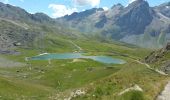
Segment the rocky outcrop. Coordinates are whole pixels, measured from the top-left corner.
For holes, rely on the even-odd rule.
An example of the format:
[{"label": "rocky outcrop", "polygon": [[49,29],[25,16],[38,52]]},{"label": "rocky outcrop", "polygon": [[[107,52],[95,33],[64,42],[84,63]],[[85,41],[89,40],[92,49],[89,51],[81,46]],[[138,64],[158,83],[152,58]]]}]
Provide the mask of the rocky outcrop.
[{"label": "rocky outcrop", "polygon": [[162,67],[161,65],[161,70],[166,73],[169,74],[170,74],[170,61],[166,61],[166,62]]},{"label": "rocky outcrop", "polygon": [[166,43],[168,44],[163,48],[157,51],[155,51],[151,52],[149,56],[145,57],[145,62],[149,63],[153,63],[158,61],[162,58],[168,53],[169,53],[170,49],[170,43]]},{"label": "rocky outcrop", "polygon": [[170,50],[170,42],[168,43],[167,44],[165,48],[166,50]]},{"label": "rocky outcrop", "polygon": [[163,58],[164,55],[165,57],[165,53],[166,53],[164,49],[160,49],[162,50],[156,51],[151,52],[149,56],[145,57],[145,62],[148,63],[153,63],[158,61],[162,58]]},{"label": "rocky outcrop", "polygon": [[146,57],[145,58],[145,62],[149,64],[157,65],[159,65],[154,67],[156,67],[160,68],[159,69],[167,74],[170,74],[170,59],[169,61],[170,57],[169,59],[170,55],[169,57],[170,53],[170,43],[168,43],[165,47],[157,51],[154,51],[150,53],[151,54]]}]

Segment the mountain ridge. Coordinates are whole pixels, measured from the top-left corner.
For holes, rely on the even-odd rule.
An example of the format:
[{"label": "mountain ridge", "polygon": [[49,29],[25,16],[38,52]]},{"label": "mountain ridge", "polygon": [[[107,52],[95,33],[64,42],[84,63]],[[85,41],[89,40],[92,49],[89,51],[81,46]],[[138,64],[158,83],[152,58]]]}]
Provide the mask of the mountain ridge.
[{"label": "mountain ridge", "polygon": [[39,13],[31,14],[29,13],[25,10],[19,7],[13,6],[9,4],[3,4],[1,1],[0,4],[0,14],[1,12],[0,17],[3,18],[14,20],[23,21],[40,22],[38,23],[45,22],[43,23],[47,22],[51,22],[56,21],[54,20],[47,15],[43,13]]},{"label": "mountain ridge", "polygon": [[[160,7],[162,8],[155,7],[157,8],[148,7],[148,3],[143,0],[139,0],[141,1],[135,2],[127,7],[125,7],[120,4],[115,5],[108,11],[98,8],[79,13],[74,13],[70,16],[64,16],[70,20],[60,18],[58,19],[53,19],[42,13],[31,14],[20,8],[5,4],[0,4],[0,89],[0,99],[5,100],[14,100],[12,99],[21,100],[55,100],[53,99],[62,100],[88,100],[136,100],[154,100],[160,93],[169,78],[166,73],[170,74],[170,50],[170,46],[166,46],[165,49],[161,49],[150,54],[151,49],[141,48],[138,45],[151,48],[156,45],[160,47],[167,42],[168,37],[167,35],[169,24],[167,15],[159,11],[159,9],[166,12],[167,4]],[[98,60],[109,61],[111,59],[116,62],[120,59],[126,62],[123,64],[110,64],[99,62],[88,58],[90,57]],[[81,54],[88,57],[77,58],[72,56],[80,56]],[[140,25],[147,28],[141,30],[137,29]],[[145,22],[147,17],[143,15],[154,17]],[[126,25],[122,24],[126,20]],[[129,43],[133,44],[136,43],[135,45],[126,44]],[[133,32],[135,31],[139,31],[139,33]],[[142,12],[144,8],[145,13]],[[116,23],[121,22],[120,25]],[[137,30],[133,29],[134,26]]]},{"label": "mountain ridge", "polygon": [[[143,0],[136,0],[130,4],[126,7],[125,7],[120,4],[115,5],[110,9],[107,11],[102,11],[94,13],[83,18],[79,18],[70,20],[68,20],[64,17],[69,17],[68,15],[57,19],[58,21],[68,27],[76,29],[89,35],[89,33],[96,33],[100,34],[104,37],[109,37],[115,40],[121,41],[132,44],[138,45],[142,47],[147,47],[148,49],[151,45],[146,46],[147,44],[148,43],[144,42],[145,40],[140,40],[145,37],[144,33],[151,37],[147,37],[149,38],[153,38],[154,39],[149,42],[155,42],[155,45],[151,48],[160,48],[167,43],[167,38],[170,38],[169,36],[170,30],[169,31],[170,22],[170,18],[167,12],[170,11],[168,6],[169,6],[169,2],[154,7],[150,7],[147,1]],[[165,43],[156,43],[160,41],[155,38],[160,37],[161,33],[165,33],[166,34]],[[86,11],[82,12],[76,14],[82,14],[86,15]],[[74,18],[73,14],[69,16],[71,16]],[[139,40],[141,41],[132,41],[134,40]],[[142,43],[142,44],[139,43],[143,42]]]},{"label": "mountain ridge", "polygon": [[104,9],[100,8],[94,8],[81,12],[76,12],[70,15],[67,15],[63,17],[55,19],[51,18],[47,15],[43,13],[39,13],[31,14],[27,12],[23,9],[7,4],[0,3],[0,18],[5,19],[9,21],[15,21],[14,25],[19,23],[27,29],[30,23],[32,28],[37,28],[36,30],[39,28],[35,26],[40,26],[44,27],[43,25],[52,27],[56,29],[56,27],[59,31],[61,27],[64,28],[79,31],[83,33],[88,36],[90,35],[95,37],[98,36],[106,39],[111,39],[131,44],[136,45],[147,48],[160,48],[168,42],[170,38],[170,26],[169,7],[170,2],[162,4],[158,6],[152,7],[150,7],[147,1],[143,0],[136,0],[130,4],[126,7],[125,7],[120,4],[115,5],[110,9],[108,11],[104,11]]},{"label": "mountain ridge", "polygon": [[43,13],[39,13],[31,14],[19,7],[13,6],[8,4],[4,4],[0,2],[0,32],[0,53],[4,53],[11,54],[10,52],[12,52],[13,55],[13,51],[14,51],[18,48],[40,48],[38,47],[37,46],[39,41],[50,39],[46,42],[48,42],[52,40],[51,37],[49,38],[51,35],[55,37],[63,38],[75,38],[80,36],[80,33],[76,31],[72,30],[70,30],[64,27],[54,19]]}]

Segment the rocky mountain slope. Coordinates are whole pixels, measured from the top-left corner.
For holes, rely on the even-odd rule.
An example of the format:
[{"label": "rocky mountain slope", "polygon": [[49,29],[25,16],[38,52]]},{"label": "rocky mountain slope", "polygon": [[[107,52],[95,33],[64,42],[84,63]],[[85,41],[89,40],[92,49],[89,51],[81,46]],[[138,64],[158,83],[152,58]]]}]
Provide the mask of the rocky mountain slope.
[{"label": "rocky mountain slope", "polygon": [[154,66],[154,67],[159,69],[163,71],[167,74],[170,74],[170,59],[169,61],[170,57],[170,43],[168,43],[165,47],[157,51],[152,52],[152,53],[145,58],[145,62]]},{"label": "rocky mountain slope", "polygon": [[52,36],[59,37],[57,38],[63,37],[67,38],[67,37],[71,38],[75,38],[79,36],[80,35],[79,32],[73,31],[63,27],[62,25],[56,22],[57,21],[42,13],[31,14],[27,12],[23,9],[18,7],[7,4],[0,3],[0,53],[6,54],[7,53],[14,54],[17,52],[13,49],[19,48],[17,47],[26,48],[36,48],[35,45],[39,45],[35,42],[39,41],[43,41],[47,39],[47,37]]},{"label": "rocky mountain slope", "polygon": [[[69,16],[67,15],[63,17],[56,20],[51,18],[48,16],[42,13],[31,14],[27,12],[23,9],[7,4],[0,3],[0,18],[1,24],[3,30],[5,29],[10,30],[7,25],[3,25],[3,21],[8,23],[17,27],[16,29],[20,28],[23,34],[19,34],[22,38],[26,32],[34,34],[34,36],[29,36],[34,38],[36,33],[37,37],[39,33],[39,35],[46,33],[52,33],[67,36],[72,36],[74,37],[77,32],[73,32],[72,28],[73,29],[84,33],[89,36],[100,37],[107,39],[112,39],[123,42],[149,48],[160,48],[168,42],[170,38],[170,19],[169,14],[170,10],[170,3],[165,3],[155,7],[150,7],[147,1],[143,0],[137,0],[125,7],[120,4],[115,5],[107,11],[101,8],[95,8],[87,10],[83,12],[78,13],[76,12]],[[9,38],[11,37],[6,36],[8,41],[6,41],[3,39],[4,43],[9,43],[9,41],[13,44],[21,40],[16,40]],[[3,35],[7,31],[2,31]],[[21,33],[19,31],[12,33]],[[70,30],[72,31],[67,31]],[[24,40],[26,39],[21,39]],[[33,39],[28,39],[31,40]]]},{"label": "rocky mountain slope", "polygon": [[[138,45],[144,47],[150,47],[155,48],[162,47],[162,45],[165,45],[170,37],[170,17],[169,15],[170,3],[165,3],[155,7],[150,7],[147,1],[143,0],[136,0],[130,4],[126,7],[125,7],[120,4],[115,5],[110,9],[107,11],[105,11],[101,8],[91,9],[83,12],[77,13],[73,13],[72,15],[68,16],[68,15],[64,17],[57,19],[60,23],[64,23],[68,27],[77,29],[87,34],[93,33],[97,33],[102,35],[103,37],[110,38],[125,42],[132,44]],[[83,17],[80,16],[83,15]]]},{"label": "rocky mountain slope", "polygon": [[44,22],[52,23],[56,21],[54,20],[45,14],[41,13],[31,14],[27,12],[23,9],[18,7],[7,4],[4,4],[0,2],[0,17],[2,18],[14,20],[25,22],[29,22],[36,23],[34,22],[41,23],[46,23]]},{"label": "rocky mountain slope", "polygon": [[7,53],[14,52],[9,49],[16,48],[18,46],[30,46],[32,45],[32,41],[34,40],[37,35],[38,37],[38,33],[32,30],[24,29],[27,27],[21,26],[18,24],[17,25],[13,23],[13,25],[11,22],[1,19],[0,20],[0,32],[1,30],[0,35],[0,53]]}]

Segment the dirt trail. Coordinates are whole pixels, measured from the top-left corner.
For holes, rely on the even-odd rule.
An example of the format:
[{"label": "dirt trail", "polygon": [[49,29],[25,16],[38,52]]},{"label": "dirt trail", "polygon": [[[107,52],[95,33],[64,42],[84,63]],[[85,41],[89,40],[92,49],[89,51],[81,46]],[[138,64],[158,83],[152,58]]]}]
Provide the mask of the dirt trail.
[{"label": "dirt trail", "polygon": [[140,86],[136,85],[135,86],[128,88],[118,94],[118,95],[122,95],[130,91],[136,90],[134,91],[139,91],[143,92],[143,90]]},{"label": "dirt trail", "polygon": [[144,65],[149,69],[154,71],[162,75],[167,76],[169,74],[164,73],[164,72],[157,69],[152,68],[149,64],[141,62],[142,61],[134,60],[138,63]]},{"label": "dirt trail", "polygon": [[[157,98],[156,100],[170,100],[170,80],[167,85],[166,85],[164,90],[162,92]],[[162,75],[166,76],[169,74],[164,73],[164,72],[157,69],[152,68],[151,66],[146,63],[140,62],[142,61],[134,60],[137,62],[146,66],[147,66],[148,69],[153,70],[158,73]]]},{"label": "dirt trail", "polygon": [[167,85],[165,87],[161,94],[158,96],[156,100],[170,100],[170,80]]},{"label": "dirt trail", "polygon": [[79,51],[82,51],[83,49],[72,41],[68,41],[75,46]]}]

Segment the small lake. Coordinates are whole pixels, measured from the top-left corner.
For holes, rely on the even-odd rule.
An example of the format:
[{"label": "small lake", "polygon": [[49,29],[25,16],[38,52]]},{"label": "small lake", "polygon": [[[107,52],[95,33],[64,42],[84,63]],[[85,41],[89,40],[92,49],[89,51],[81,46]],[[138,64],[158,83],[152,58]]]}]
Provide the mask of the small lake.
[{"label": "small lake", "polygon": [[68,53],[58,54],[54,54],[50,53],[52,54],[44,54],[36,56],[29,58],[31,60],[45,60],[58,59],[62,59],[60,60],[64,59],[62,60],[67,59],[77,59],[81,58],[86,59],[91,59],[98,62],[109,64],[123,64],[127,62],[121,59],[114,58],[107,56],[86,56],[82,54],[84,53]]}]

